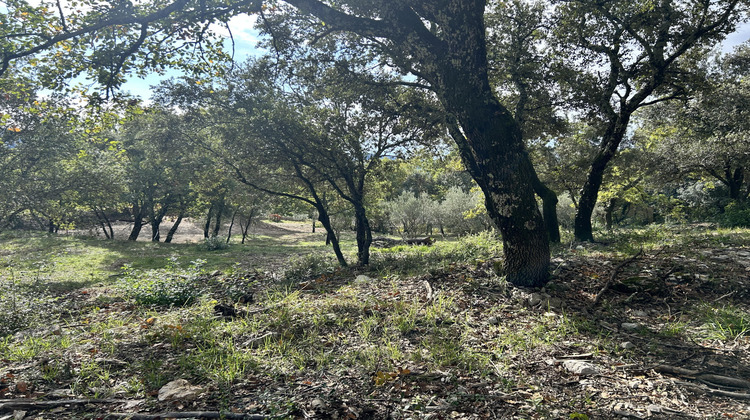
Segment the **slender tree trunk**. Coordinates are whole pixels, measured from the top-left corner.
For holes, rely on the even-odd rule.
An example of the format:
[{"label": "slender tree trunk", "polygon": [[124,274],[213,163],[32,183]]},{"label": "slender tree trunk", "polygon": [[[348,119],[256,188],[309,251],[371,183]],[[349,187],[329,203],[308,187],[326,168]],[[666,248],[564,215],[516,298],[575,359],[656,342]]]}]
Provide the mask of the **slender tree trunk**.
[{"label": "slender tree trunk", "polygon": [[532,167],[532,171],[534,171],[533,184],[535,192],[542,200],[543,204],[543,218],[549,241],[553,243],[560,243],[560,238],[559,223],[557,213],[557,209],[558,199],[557,194],[543,183],[539,179]]},{"label": "slender tree trunk", "polygon": [[588,172],[587,178],[581,191],[574,223],[574,235],[576,240],[594,242],[592,223],[591,219],[597,202],[599,192],[602,184],[604,173],[609,163],[614,157],[618,148],[626,133],[630,115],[626,113],[622,115],[609,125],[602,138],[598,153],[594,158]]},{"label": "slender tree trunk", "polygon": [[[101,211],[95,206],[92,207],[94,213],[106,239],[112,239],[109,232],[108,232],[104,222],[103,211]],[[52,226],[50,226],[50,229],[52,229]]]},{"label": "slender tree trunk", "polygon": [[184,217],[185,210],[185,205],[183,205],[179,213],[177,218],[173,224],[168,232],[164,242],[167,243],[171,243],[178,229],[180,224]]},{"label": "slender tree trunk", "polygon": [[239,208],[238,208],[233,212],[232,216],[228,230],[226,241],[227,244],[229,244],[231,238],[232,230],[235,220],[236,215],[239,210]]},{"label": "slender tree trunk", "polygon": [[613,228],[613,213],[617,202],[617,198],[611,198],[607,203],[604,216],[605,220],[605,226],[607,230],[611,231]]},{"label": "slender tree trunk", "polygon": [[[55,231],[55,224],[53,219],[49,217],[48,222],[48,233],[53,234]],[[106,236],[106,231],[105,234]]]},{"label": "slender tree trunk", "polygon": [[317,209],[318,211],[318,219],[321,223],[327,233],[327,240],[326,245],[331,244],[332,246],[338,262],[340,266],[345,267],[348,265],[346,261],[340,248],[339,241],[331,224],[329,215],[327,211],[323,205],[319,205]]},{"label": "slender tree trunk", "polygon": [[355,204],[355,225],[356,239],[358,251],[358,265],[363,266],[369,265],[370,246],[372,242],[372,234],[369,221],[366,215],[366,211],[364,207],[361,203]]}]

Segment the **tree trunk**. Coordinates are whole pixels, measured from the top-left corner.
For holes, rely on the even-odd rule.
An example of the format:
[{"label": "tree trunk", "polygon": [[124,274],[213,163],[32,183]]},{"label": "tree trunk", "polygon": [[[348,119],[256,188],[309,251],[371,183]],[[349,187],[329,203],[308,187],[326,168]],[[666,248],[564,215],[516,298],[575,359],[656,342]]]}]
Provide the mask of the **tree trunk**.
[{"label": "tree trunk", "polygon": [[129,241],[136,241],[139,235],[143,225],[143,207],[138,203],[134,203],[132,208],[134,223],[133,228],[132,228],[128,238]]},{"label": "tree trunk", "polygon": [[164,242],[167,243],[171,243],[176,232],[177,231],[180,224],[184,217],[185,210],[181,209],[180,213],[168,232]]},{"label": "tree trunk", "polygon": [[225,198],[223,194],[217,204],[216,217],[214,228],[212,233],[212,237],[217,237],[219,233],[221,226],[221,221],[225,208]]},{"label": "tree trunk", "polygon": [[203,231],[204,237],[206,240],[209,236],[210,227],[213,216],[214,206],[213,202],[209,208],[204,227]]},{"label": "tree trunk", "polygon": [[742,201],[742,189],[744,182],[744,168],[739,167],[732,171],[728,167],[726,170],[727,185],[729,189],[729,198],[733,200]]},{"label": "tree trunk", "polygon": [[239,210],[239,208],[238,208],[233,212],[232,216],[228,230],[226,241],[227,244],[229,244],[231,238],[232,230],[235,220],[236,215]]},{"label": "tree trunk", "polygon": [[358,251],[358,265],[363,266],[369,265],[369,252],[372,241],[372,234],[369,221],[366,215],[366,211],[364,207],[361,203],[355,204],[355,223],[356,239]]},{"label": "tree trunk", "polygon": [[617,198],[611,198],[607,203],[604,216],[605,220],[605,226],[607,230],[611,231],[613,228],[613,213],[617,202]]},{"label": "tree trunk", "polygon": [[549,241],[553,243],[560,243],[560,238],[559,223],[557,213],[557,209],[558,199],[557,194],[543,183],[539,179],[535,171],[534,170],[533,184],[535,192],[542,200],[543,204],[543,218]]},{"label": "tree trunk", "polygon": [[574,223],[574,235],[576,240],[583,241],[594,242],[593,231],[591,220],[603,179],[604,173],[609,163],[614,157],[619,145],[624,137],[626,132],[630,116],[627,113],[620,116],[608,126],[602,138],[598,153],[594,158],[588,172],[587,178],[581,191]]},{"label": "tree trunk", "polygon": [[318,211],[318,219],[321,223],[327,233],[327,240],[326,245],[331,244],[332,246],[338,262],[340,266],[345,267],[348,265],[342,253],[338,239],[332,226],[327,211],[323,205],[319,205],[317,209]]},{"label": "tree trunk", "polygon": [[[55,224],[53,219],[49,217],[48,222],[48,232],[49,234],[53,234],[55,231]],[[105,230],[105,234],[106,236],[106,232]]]}]

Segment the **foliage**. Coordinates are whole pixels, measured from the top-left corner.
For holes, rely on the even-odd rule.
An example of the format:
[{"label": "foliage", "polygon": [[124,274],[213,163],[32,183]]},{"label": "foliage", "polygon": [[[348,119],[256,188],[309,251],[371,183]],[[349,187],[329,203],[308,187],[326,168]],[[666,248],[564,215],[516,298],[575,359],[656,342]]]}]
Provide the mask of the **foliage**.
[{"label": "foliage", "polygon": [[724,227],[750,227],[750,206],[746,203],[741,203],[735,201],[726,206],[723,213],[718,218],[720,225]]},{"label": "foliage", "polygon": [[206,251],[214,251],[223,250],[229,248],[229,244],[222,238],[215,236],[209,236],[208,238],[204,238],[203,242],[199,243],[199,248]]},{"label": "foliage", "polygon": [[122,278],[119,282],[118,287],[125,297],[141,305],[180,306],[192,303],[202,294],[205,286],[205,279],[201,268],[204,264],[205,260],[194,260],[188,268],[181,268],[176,260],[172,259],[167,267],[163,269],[141,270],[136,270],[126,265],[123,269]]}]

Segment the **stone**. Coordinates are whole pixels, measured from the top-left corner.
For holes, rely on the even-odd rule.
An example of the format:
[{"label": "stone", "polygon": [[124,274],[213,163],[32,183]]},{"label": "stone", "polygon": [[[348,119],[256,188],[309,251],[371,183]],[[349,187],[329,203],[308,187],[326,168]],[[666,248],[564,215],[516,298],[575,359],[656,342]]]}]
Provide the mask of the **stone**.
[{"label": "stone", "polygon": [[640,324],[636,323],[622,323],[621,326],[624,330],[629,331],[634,331],[639,329],[640,328]]},{"label": "stone", "polygon": [[539,305],[544,297],[541,293],[532,293],[529,298],[528,302],[530,306],[535,306]]},{"label": "stone", "polygon": [[636,347],[632,342],[627,341],[622,343],[621,342],[620,347],[623,349],[628,350],[632,349]]},{"label": "stone", "polygon": [[210,277],[217,277],[223,274],[222,273],[220,270],[215,270],[210,273]]},{"label": "stone", "polygon": [[491,325],[497,325],[500,323],[500,319],[498,318],[499,317],[493,316],[489,318],[487,322]]},{"label": "stone", "polygon": [[373,280],[369,277],[365,275],[358,275],[355,279],[355,283],[361,284],[362,283],[368,283],[372,281]]},{"label": "stone", "polygon": [[563,367],[570,372],[577,375],[583,376],[594,375],[599,373],[598,369],[592,364],[588,362],[577,360],[569,360],[563,362]]},{"label": "stone", "polygon": [[168,383],[161,388],[158,393],[158,401],[173,401],[177,400],[186,401],[190,401],[195,399],[205,390],[201,387],[192,385],[185,379],[178,379]]},{"label": "stone", "polygon": [[632,313],[633,316],[638,317],[646,317],[648,316],[647,312],[646,312],[642,310],[634,310]]}]

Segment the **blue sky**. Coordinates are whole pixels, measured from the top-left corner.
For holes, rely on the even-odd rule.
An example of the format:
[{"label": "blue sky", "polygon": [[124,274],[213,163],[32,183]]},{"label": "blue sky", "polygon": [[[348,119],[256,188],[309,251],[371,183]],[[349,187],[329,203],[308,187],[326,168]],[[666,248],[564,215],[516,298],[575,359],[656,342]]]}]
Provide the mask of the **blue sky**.
[{"label": "blue sky", "polygon": [[[254,29],[256,16],[240,15],[231,19],[229,23],[235,43],[235,61],[244,62],[248,57],[260,55],[262,51],[257,48],[259,37],[258,31]],[[123,91],[127,91],[144,99],[149,99],[151,95],[150,86],[158,84],[160,81],[179,76],[179,72],[172,70],[163,75],[154,74],[142,79],[134,77],[121,87]],[[750,22],[739,27],[737,32],[730,35],[722,45],[722,51],[729,52],[737,45],[750,40]],[[216,32],[227,37],[226,45],[229,50],[231,43],[228,39],[229,32],[224,27],[215,27]]]}]

